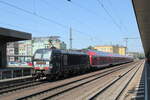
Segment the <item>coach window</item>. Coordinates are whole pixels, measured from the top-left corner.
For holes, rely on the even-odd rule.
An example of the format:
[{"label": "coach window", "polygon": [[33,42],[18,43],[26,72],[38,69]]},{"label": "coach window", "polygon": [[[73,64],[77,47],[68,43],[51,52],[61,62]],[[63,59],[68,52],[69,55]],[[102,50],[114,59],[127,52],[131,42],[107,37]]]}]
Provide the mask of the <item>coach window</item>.
[{"label": "coach window", "polygon": [[102,57],[102,63],[105,64],[105,59],[106,58]]}]

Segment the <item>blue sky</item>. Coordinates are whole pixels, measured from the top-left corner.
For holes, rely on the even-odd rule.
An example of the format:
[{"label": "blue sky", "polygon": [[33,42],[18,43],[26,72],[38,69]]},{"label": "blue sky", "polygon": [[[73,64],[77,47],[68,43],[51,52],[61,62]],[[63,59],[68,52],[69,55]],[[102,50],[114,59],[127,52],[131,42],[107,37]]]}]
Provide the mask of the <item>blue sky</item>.
[{"label": "blue sky", "polygon": [[[84,48],[90,45],[94,46],[95,45],[109,45],[114,44],[125,45],[125,41],[122,39],[126,37],[133,38],[140,37],[136,22],[135,17],[132,6],[131,0],[99,0],[103,5],[106,10],[104,10],[100,4],[99,5],[98,0],[72,0],[72,2],[68,2],[67,0],[0,0],[0,27],[5,27],[18,30],[27,32],[32,33],[33,37],[38,36],[46,36],[55,35],[60,36],[60,39],[66,42],[69,47],[69,27],[71,26],[73,30],[73,48]],[[128,45],[129,51],[132,51],[143,52],[143,51],[140,39],[136,39],[132,40],[129,40]],[[33,14],[29,14],[25,12],[12,7],[5,3],[8,3],[16,6],[30,12]],[[41,16],[47,19],[46,20],[42,18],[38,17]]]}]

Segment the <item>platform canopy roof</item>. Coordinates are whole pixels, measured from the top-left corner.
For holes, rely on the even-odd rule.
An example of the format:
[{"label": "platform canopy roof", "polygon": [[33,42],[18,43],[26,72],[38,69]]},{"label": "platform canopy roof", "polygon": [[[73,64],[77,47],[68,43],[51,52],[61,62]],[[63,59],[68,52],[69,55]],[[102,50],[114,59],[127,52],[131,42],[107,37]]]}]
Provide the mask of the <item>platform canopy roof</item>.
[{"label": "platform canopy roof", "polygon": [[0,27],[0,41],[10,42],[24,40],[30,40],[31,38],[31,34],[29,33],[18,31],[10,29]]},{"label": "platform canopy roof", "polygon": [[150,57],[150,0],[132,0],[133,6],[134,9],[137,22],[141,37],[142,42],[144,49],[144,50],[146,57]]}]

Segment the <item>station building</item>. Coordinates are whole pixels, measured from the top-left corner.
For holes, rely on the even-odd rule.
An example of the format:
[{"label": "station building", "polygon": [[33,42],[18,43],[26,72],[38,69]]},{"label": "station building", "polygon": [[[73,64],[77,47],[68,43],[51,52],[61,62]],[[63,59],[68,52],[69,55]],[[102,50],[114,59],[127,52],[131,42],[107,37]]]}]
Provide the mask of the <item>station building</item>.
[{"label": "station building", "polygon": [[126,47],[115,45],[104,45],[102,46],[94,46],[94,50],[95,49],[99,51],[107,52],[114,53],[122,55],[126,55]]}]

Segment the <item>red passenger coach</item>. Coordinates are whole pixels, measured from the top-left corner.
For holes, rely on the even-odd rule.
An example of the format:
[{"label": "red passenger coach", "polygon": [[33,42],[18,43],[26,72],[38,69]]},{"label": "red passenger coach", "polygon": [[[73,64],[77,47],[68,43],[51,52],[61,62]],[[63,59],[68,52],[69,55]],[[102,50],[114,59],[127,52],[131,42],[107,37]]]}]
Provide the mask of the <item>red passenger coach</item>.
[{"label": "red passenger coach", "polygon": [[105,52],[98,51],[94,50],[88,50],[87,53],[89,55],[90,65],[92,67],[103,67],[111,65],[122,64],[120,63],[125,63],[133,61],[134,60],[130,57],[124,56],[117,54],[113,54]]}]

